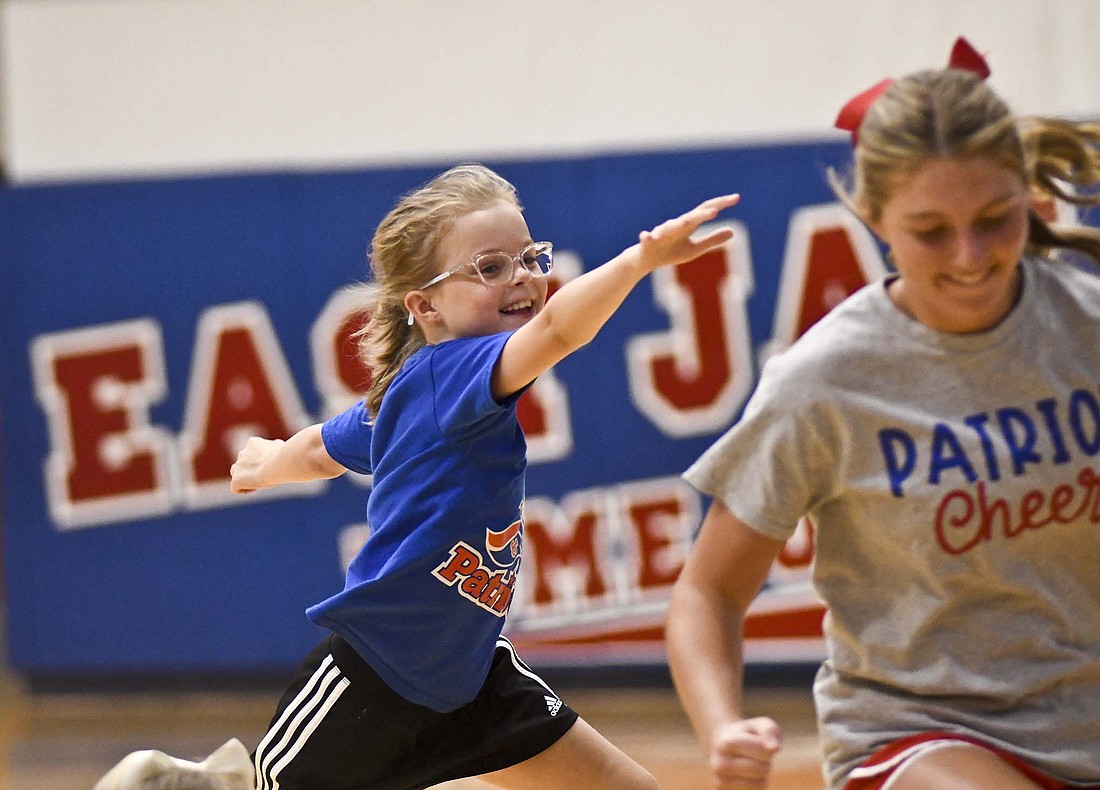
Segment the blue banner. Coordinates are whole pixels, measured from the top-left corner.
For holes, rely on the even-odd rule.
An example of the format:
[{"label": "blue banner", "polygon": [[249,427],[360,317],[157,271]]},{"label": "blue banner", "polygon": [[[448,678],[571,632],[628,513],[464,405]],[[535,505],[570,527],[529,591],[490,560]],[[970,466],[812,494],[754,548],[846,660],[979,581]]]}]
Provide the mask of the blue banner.
[{"label": "blue banner", "polygon": [[[351,355],[349,337],[370,308],[345,288],[366,278],[366,252],[374,227],[400,195],[448,166],[438,166],[8,188],[0,193],[0,244],[5,251],[0,306],[0,426],[10,661],[28,673],[259,670],[291,667],[321,636],[303,610],[341,587],[344,566],[364,538],[369,480],[345,478],[242,497],[228,493],[228,465],[247,434],[286,435],[349,405],[368,374]],[[669,591],[706,506],[678,475],[738,417],[765,355],[788,344],[834,304],[883,270],[878,250],[865,229],[837,204],[825,181],[825,169],[847,165],[847,144],[793,143],[694,151],[487,163],[517,185],[533,236],[556,244],[558,284],[613,257],[646,229],[714,195],[738,190],[743,202],[724,217],[738,232],[724,249],[643,281],[594,342],[562,362],[525,395],[520,413],[530,445],[525,561],[507,630],[534,662],[661,662],[663,617]],[[820,606],[807,583],[813,528],[806,524],[781,558],[749,621],[750,660],[769,662],[820,658]]]}]

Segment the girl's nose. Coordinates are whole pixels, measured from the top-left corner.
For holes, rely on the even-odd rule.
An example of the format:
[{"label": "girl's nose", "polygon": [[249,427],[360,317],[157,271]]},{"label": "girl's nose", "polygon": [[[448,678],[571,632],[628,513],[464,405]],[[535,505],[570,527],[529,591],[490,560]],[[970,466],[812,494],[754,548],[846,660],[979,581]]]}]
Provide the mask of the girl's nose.
[{"label": "girl's nose", "polygon": [[963,271],[972,271],[980,269],[984,264],[985,244],[979,235],[971,231],[960,234],[955,257],[955,265]]},{"label": "girl's nose", "polygon": [[513,259],[513,264],[511,282],[520,282],[533,279],[534,276],[530,270],[519,261]]}]

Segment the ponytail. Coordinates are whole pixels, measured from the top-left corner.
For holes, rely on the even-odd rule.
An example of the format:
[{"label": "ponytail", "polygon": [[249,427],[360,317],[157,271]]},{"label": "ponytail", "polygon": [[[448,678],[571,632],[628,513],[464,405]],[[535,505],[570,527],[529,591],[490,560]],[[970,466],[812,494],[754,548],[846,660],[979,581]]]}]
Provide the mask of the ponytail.
[{"label": "ponytail", "polygon": [[[1100,123],[1079,123],[1053,118],[1029,118],[1021,123],[1020,134],[1026,151],[1029,182],[1032,192],[1078,206],[1100,205],[1100,194],[1095,193],[1100,181]],[[1028,249],[1045,255],[1057,249],[1069,249],[1084,254],[1100,266],[1100,229],[1087,226],[1053,225],[1032,211],[1029,217]]]},{"label": "ponytail", "polygon": [[372,372],[372,381],[364,399],[365,405],[372,419],[377,415],[384,394],[403,365],[417,350],[425,345],[425,340],[419,328],[409,324],[403,302],[393,298],[381,300],[372,310],[371,317],[365,326],[356,333],[360,358]]}]

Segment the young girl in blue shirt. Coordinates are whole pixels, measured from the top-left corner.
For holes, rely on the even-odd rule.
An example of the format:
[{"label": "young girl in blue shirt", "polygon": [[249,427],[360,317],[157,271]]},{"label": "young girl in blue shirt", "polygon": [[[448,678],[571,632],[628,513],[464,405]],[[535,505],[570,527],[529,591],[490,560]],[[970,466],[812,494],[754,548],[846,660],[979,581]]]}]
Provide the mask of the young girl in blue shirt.
[{"label": "young girl in blue shirt", "polygon": [[502,787],[656,788],[647,772],[583,721],[519,658],[501,633],[522,559],[525,441],[516,416],[516,401],[538,375],[591,340],[642,277],[660,266],[684,263],[727,241],[733,233],[726,227],[693,237],[698,227],[738,201],[735,195],[714,198],[648,232],[614,259],[563,286],[548,304],[546,275],[552,268],[552,245],[532,240],[513,186],[482,165],[454,167],[404,197],[382,221],[372,242],[370,260],[377,300],[361,341],[374,378],[364,400],[338,417],[302,430],[286,441],[250,438],[233,464],[231,489],[238,494],[291,482],[337,477],[349,469],[374,476],[367,507],[371,536],[349,567],[344,590],[307,610],[310,619],[331,632],[298,669],[254,755],[258,788],[418,788],[473,774]]}]

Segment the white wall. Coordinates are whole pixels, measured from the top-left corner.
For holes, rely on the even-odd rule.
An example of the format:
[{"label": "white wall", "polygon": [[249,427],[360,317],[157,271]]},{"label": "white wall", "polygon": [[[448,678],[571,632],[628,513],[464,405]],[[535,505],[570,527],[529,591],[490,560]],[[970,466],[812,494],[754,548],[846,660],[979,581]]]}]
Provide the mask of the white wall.
[{"label": "white wall", "polygon": [[956,35],[964,33],[991,59],[993,84],[1018,111],[1100,117],[1100,0],[680,0],[184,0],[0,0],[0,140],[5,168],[13,182],[253,169],[330,167],[481,157],[535,156],[718,144],[781,136],[824,137],[842,101],[883,77],[943,63]]}]

